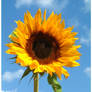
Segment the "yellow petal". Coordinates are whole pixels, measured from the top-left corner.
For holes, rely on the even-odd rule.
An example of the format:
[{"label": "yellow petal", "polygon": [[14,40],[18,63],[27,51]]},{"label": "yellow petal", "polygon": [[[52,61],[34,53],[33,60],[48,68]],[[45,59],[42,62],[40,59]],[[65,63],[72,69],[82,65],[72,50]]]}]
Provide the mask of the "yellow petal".
[{"label": "yellow petal", "polygon": [[50,21],[51,23],[52,19],[54,19],[53,16],[54,18],[54,13],[53,11],[47,20],[48,25]]},{"label": "yellow petal", "polygon": [[69,38],[71,39],[66,38],[66,40],[65,38],[62,44],[60,44],[60,47],[71,46],[75,44],[75,41],[79,38]]},{"label": "yellow petal", "polygon": [[81,54],[76,50],[82,46],[78,45],[78,46],[74,46],[70,47],[69,48],[65,46],[66,47],[62,47],[61,51],[60,51],[62,55],[62,57],[66,56],[64,57],[75,56],[81,56]]},{"label": "yellow petal", "polygon": [[16,47],[18,47],[20,46],[15,43],[9,43],[5,45],[10,48]]},{"label": "yellow petal", "polygon": [[45,9],[43,17],[44,19],[45,22],[46,20],[46,9]]},{"label": "yellow petal", "polygon": [[27,55],[29,54],[25,53],[19,53],[17,52],[18,57],[22,60],[24,61],[25,65],[25,66],[29,66],[32,62],[32,58]]},{"label": "yellow petal", "polygon": [[34,23],[35,27],[35,30],[38,30],[39,31],[41,27],[42,18],[41,17],[41,10],[39,9],[36,14],[34,20],[35,25]]},{"label": "yellow petal", "polygon": [[25,66],[25,64],[23,60],[21,60],[18,56],[16,59],[16,63],[18,63],[22,66]]},{"label": "yellow petal", "polygon": [[60,80],[61,80],[61,75],[62,73],[61,70],[62,72],[61,67],[56,66],[58,67],[56,67],[54,66],[55,71]]},{"label": "yellow petal", "polygon": [[54,67],[53,69],[52,65],[46,65],[45,68],[48,74],[49,73],[52,77],[52,73],[55,72]]},{"label": "yellow petal", "polygon": [[[16,34],[18,36],[18,34],[23,37],[22,38],[26,37],[28,35],[30,30],[29,31],[28,30],[26,26],[23,22],[21,22],[19,19],[18,21],[15,21],[17,23],[17,28],[14,30],[14,33],[16,31],[18,32],[18,34]],[[23,36],[22,36],[23,35]]]},{"label": "yellow petal", "polygon": [[34,73],[40,72],[44,72],[44,68],[43,65],[39,65],[36,69],[35,67]]},{"label": "yellow petal", "polygon": [[30,13],[31,12],[27,11],[27,14],[24,15],[24,22],[28,28],[29,29],[29,33],[33,31],[34,24],[33,23],[33,18]]},{"label": "yellow petal", "polygon": [[32,70],[35,69],[39,66],[39,63],[35,60],[34,59],[30,65],[30,69]]},{"label": "yellow petal", "polygon": [[77,56],[74,56],[76,57],[62,57],[61,59],[57,59],[63,64],[63,66],[69,67],[73,67],[80,66],[80,64],[74,60],[77,60],[81,57]]},{"label": "yellow petal", "polygon": [[22,33],[24,30],[24,23],[19,20],[17,21],[15,21],[17,25],[17,27]]},{"label": "yellow petal", "polygon": [[13,41],[17,43],[19,43],[19,39],[18,38],[11,35],[9,35],[9,38]]},{"label": "yellow petal", "polygon": [[64,74],[65,78],[68,78],[69,76],[69,74],[66,69],[62,68],[62,74]]},{"label": "yellow petal", "polygon": [[61,27],[64,28],[65,26],[65,21],[63,20],[61,24]]},{"label": "yellow petal", "polygon": [[12,54],[16,55],[16,51],[15,53],[12,49],[8,49],[6,52],[6,53],[11,54]]},{"label": "yellow petal", "polygon": [[26,51],[18,45],[14,43],[10,43],[5,45],[7,46],[13,51],[11,52],[20,53],[25,53]]},{"label": "yellow petal", "polygon": [[65,64],[66,67],[76,67],[81,65],[77,62],[75,61],[74,61],[70,62]]}]

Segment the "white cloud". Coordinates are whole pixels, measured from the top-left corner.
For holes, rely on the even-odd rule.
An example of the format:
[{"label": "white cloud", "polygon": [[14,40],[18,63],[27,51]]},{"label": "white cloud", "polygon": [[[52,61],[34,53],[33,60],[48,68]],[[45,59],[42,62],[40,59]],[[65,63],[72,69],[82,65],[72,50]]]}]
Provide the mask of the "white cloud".
[{"label": "white cloud", "polygon": [[37,5],[42,8],[47,8],[48,10],[48,7],[50,11],[51,10],[53,9],[55,11],[60,12],[65,8],[67,7],[68,3],[69,0],[35,0],[39,2],[36,2],[36,6]]},{"label": "white cloud", "polygon": [[12,89],[14,90],[3,90],[0,92],[17,92],[17,89]]},{"label": "white cloud", "polygon": [[2,78],[4,79],[2,80],[9,82],[13,81],[13,80],[21,77],[24,71],[24,70],[21,69],[15,72],[6,72],[4,73]]},{"label": "white cloud", "polygon": [[91,69],[92,68],[88,67],[86,69],[85,67],[84,73],[89,77],[91,77]]},{"label": "white cloud", "polygon": [[67,6],[69,0],[16,0],[15,6],[16,8],[20,8],[22,6],[28,6],[26,7],[30,6],[29,7],[32,5],[38,6],[42,8],[48,8],[56,10],[60,10],[59,11],[63,9]]},{"label": "white cloud", "polygon": [[36,0],[36,2],[37,4],[42,6],[45,7],[52,6],[54,0]]},{"label": "white cloud", "polygon": [[90,39],[83,37],[80,38],[80,43],[83,44],[87,44],[85,45],[89,44],[90,40]]},{"label": "white cloud", "polygon": [[86,13],[90,12],[91,8],[91,0],[84,0],[84,7],[83,5],[82,10]]},{"label": "white cloud", "polygon": [[91,28],[89,28],[85,25],[83,25],[82,28],[84,32],[81,34],[84,35],[80,37],[80,44],[82,44],[88,46],[90,45],[91,37],[90,32],[91,34],[90,29]]},{"label": "white cloud", "polygon": [[16,0],[15,6],[16,8],[20,8],[22,6],[28,6],[29,8],[30,4],[31,6],[32,0]]},{"label": "white cloud", "polygon": [[88,47],[90,46],[90,39],[91,41],[90,36],[86,36],[88,35],[80,37],[80,44],[84,45]]}]

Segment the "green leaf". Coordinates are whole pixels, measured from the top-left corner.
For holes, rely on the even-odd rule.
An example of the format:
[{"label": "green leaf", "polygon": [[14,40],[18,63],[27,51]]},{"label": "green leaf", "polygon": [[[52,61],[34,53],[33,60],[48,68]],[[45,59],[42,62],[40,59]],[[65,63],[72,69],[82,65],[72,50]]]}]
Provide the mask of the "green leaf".
[{"label": "green leaf", "polygon": [[52,87],[54,91],[55,92],[62,92],[62,90],[61,86],[57,80],[57,78],[56,74],[51,75],[53,76],[48,75],[48,82]]},{"label": "green leaf", "polygon": [[31,72],[31,69],[30,71],[29,66],[24,72],[20,80],[21,80]]}]

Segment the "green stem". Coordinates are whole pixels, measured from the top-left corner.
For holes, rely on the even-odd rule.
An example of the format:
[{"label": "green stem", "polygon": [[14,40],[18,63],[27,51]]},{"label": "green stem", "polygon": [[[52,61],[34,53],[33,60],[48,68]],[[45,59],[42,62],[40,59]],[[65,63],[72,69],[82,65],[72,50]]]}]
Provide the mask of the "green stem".
[{"label": "green stem", "polygon": [[37,72],[34,78],[34,92],[38,92],[39,84],[39,76]]}]

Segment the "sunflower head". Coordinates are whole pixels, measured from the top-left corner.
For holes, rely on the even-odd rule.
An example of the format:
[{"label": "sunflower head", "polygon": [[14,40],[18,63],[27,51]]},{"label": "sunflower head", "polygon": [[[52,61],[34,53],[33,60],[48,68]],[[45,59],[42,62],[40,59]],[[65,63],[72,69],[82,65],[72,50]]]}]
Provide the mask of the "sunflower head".
[{"label": "sunflower head", "polygon": [[17,25],[17,27],[9,37],[12,41],[13,42],[6,45],[10,48],[6,51],[9,54],[13,54],[17,56],[16,61],[16,63],[18,63],[22,66],[28,67],[35,73],[41,73],[46,72],[50,74],[51,75],[54,73],[56,73],[59,78],[61,79],[61,74],[65,74],[64,75],[66,79],[69,75],[69,73],[62,67],[75,67],[81,65],[75,61],[79,59],[81,54],[76,50],[81,46],[79,45],[75,46],[75,41],[79,38],[75,38],[76,34],[77,34],[76,32],[72,32],[73,27],[71,27],[65,28],[65,25],[64,20],[61,19],[61,14],[58,15],[53,12],[52,13],[49,17],[50,18],[46,19],[46,10],[44,11],[43,20],[41,14],[41,10],[39,9],[36,14],[34,18],[33,18],[28,10],[24,17],[24,23],[21,21],[20,20],[16,21]]}]

